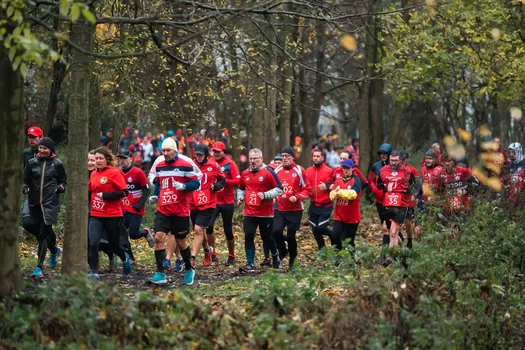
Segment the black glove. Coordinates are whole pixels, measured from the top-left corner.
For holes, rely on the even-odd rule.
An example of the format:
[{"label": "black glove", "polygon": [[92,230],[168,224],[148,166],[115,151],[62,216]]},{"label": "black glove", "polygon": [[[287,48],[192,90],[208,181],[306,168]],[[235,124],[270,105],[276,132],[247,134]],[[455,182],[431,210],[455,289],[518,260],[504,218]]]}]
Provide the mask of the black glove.
[{"label": "black glove", "polygon": [[61,184],[57,186],[56,192],[59,193],[63,193],[65,192],[65,188],[63,184]]},{"label": "black glove", "polygon": [[133,208],[132,206],[133,210],[134,210],[138,212],[139,211],[143,208],[139,206],[137,202],[134,206],[133,204]]},{"label": "black glove", "polygon": [[224,183],[222,182],[217,182],[213,185],[212,190],[214,192],[216,192],[222,189],[223,187],[224,189]]},{"label": "black glove", "polygon": [[385,188],[385,184],[383,183],[379,183],[375,186],[380,190],[384,190]]}]

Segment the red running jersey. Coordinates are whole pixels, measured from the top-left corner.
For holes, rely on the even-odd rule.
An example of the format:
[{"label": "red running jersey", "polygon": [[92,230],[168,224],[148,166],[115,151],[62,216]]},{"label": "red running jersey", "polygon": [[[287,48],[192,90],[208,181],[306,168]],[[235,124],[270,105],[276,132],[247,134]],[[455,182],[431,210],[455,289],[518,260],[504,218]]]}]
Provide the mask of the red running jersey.
[{"label": "red running jersey", "polygon": [[244,213],[245,216],[261,217],[273,217],[274,213],[273,204],[273,199],[263,199],[261,200],[257,194],[260,192],[266,192],[277,188],[281,191],[281,185],[277,176],[273,170],[265,165],[261,169],[255,172],[251,171],[248,169],[242,172],[239,186],[239,190],[244,193],[244,198],[245,202]]},{"label": "red running jersey", "polygon": [[126,182],[128,191],[128,196],[121,199],[122,210],[134,214],[139,214],[140,216],[144,216],[145,210],[144,205],[140,211],[134,211],[133,206],[138,202],[139,202],[142,196],[142,190],[149,187],[147,179],[143,171],[138,168],[134,166],[130,166],[132,167],[125,173],[121,167],[120,171]]},{"label": "red running jersey", "polygon": [[412,195],[409,191],[409,185],[414,179],[414,175],[406,166],[402,165],[396,170],[392,170],[391,165],[387,165],[380,169],[380,175],[378,180],[383,182],[385,187],[384,190],[383,205],[386,207],[401,207],[403,208],[410,207],[412,202]]},{"label": "red running jersey", "polygon": [[235,162],[225,156],[217,162],[219,165],[226,178],[226,183],[223,189],[217,192],[217,204],[233,204],[235,199],[234,193],[235,187],[239,185],[240,181],[240,176],[238,168]]},{"label": "red running jersey", "polygon": [[323,163],[319,166],[312,166],[306,169],[306,173],[311,187],[310,199],[315,206],[322,207],[333,206],[332,202],[329,196],[330,190],[319,190],[318,185],[324,182],[329,189],[332,179],[333,169]]},{"label": "red running jersey", "polygon": [[[341,198],[336,198],[336,204],[334,212],[334,220],[340,221],[344,223],[360,223],[360,191],[358,191],[357,199],[353,200],[349,200]],[[334,188],[340,187],[340,188],[345,190],[352,189],[356,181],[356,175],[352,175],[350,179],[345,182],[342,177],[335,180],[334,184]]]},{"label": "red running jersey", "polygon": [[157,179],[160,186],[159,201],[157,211],[167,216],[189,217],[190,213],[190,200],[193,192],[184,190],[180,191],[176,189],[175,184],[177,182],[185,184],[195,181],[199,182],[201,175],[200,171],[190,159],[179,154],[175,161],[167,162],[164,160],[158,163],[156,167]]},{"label": "red running jersey", "polygon": [[99,200],[95,198],[97,193],[113,192],[120,191],[125,191],[127,187],[126,183],[119,170],[111,166],[108,166],[101,171],[97,170],[91,173],[88,188],[91,194],[91,211],[90,215],[94,217],[119,217],[123,216],[120,198],[116,199]]},{"label": "red running jersey", "polygon": [[[311,189],[310,184],[305,169],[297,164],[293,163],[290,167],[286,168],[281,165],[276,168],[275,171],[283,187],[283,193],[277,197],[277,210],[285,212],[300,211],[304,209],[302,202],[309,196]],[[292,203],[289,198],[295,196],[298,200],[294,203]]]},{"label": "red running jersey", "polygon": [[190,210],[203,210],[212,208],[215,209],[217,202],[217,192],[213,192],[212,189],[213,185],[218,181],[225,179],[225,176],[217,162],[209,159],[202,165],[201,165],[195,161],[195,163],[200,170],[202,174],[200,182],[200,189],[192,193],[192,197],[190,199]]}]

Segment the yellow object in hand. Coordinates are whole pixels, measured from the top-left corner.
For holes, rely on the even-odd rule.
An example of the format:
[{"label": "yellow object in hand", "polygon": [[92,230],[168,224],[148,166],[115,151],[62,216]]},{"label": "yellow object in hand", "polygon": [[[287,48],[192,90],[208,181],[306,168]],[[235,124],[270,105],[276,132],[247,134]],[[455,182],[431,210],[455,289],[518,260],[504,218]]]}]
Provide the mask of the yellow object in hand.
[{"label": "yellow object in hand", "polygon": [[339,197],[344,199],[351,200],[355,200],[357,197],[357,193],[355,190],[351,189],[349,190],[340,190],[339,193]]}]

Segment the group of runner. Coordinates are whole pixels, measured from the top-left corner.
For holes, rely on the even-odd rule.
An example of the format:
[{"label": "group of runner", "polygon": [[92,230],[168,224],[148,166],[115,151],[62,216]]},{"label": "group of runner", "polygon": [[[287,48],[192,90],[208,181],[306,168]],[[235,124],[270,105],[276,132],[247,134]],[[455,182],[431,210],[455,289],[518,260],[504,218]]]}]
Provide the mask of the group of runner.
[{"label": "group of runner", "polygon": [[[223,142],[213,142],[211,149],[205,144],[196,144],[193,160],[181,154],[176,138],[166,138],[162,144],[162,155],[155,160],[147,176],[132,164],[132,153],[125,148],[117,156],[119,169],[109,148],[99,147],[88,154],[90,206],[88,262],[91,276],[98,280],[99,250],[107,253],[112,265],[121,260],[124,274],[131,274],[134,257],[129,239],[145,239],[154,251],[157,272],[148,281],[155,284],[167,284],[166,271],[170,270],[174,259],[174,270],[184,273],[183,285],[193,285],[201,247],[204,253],[202,265],[207,266],[218,262],[214,224],[220,214],[229,252],[223,265],[232,266],[237,263],[233,218],[235,206],[243,205],[244,246],[246,261],[239,270],[244,273],[256,271],[256,255],[255,236],[258,229],[263,242],[264,259],[261,265],[279,269],[282,261],[288,257],[289,270],[297,266],[298,249],[296,235],[300,227],[305,201],[309,198],[308,221],[319,250],[325,246],[325,237],[329,238],[331,245],[340,250],[346,247],[353,251],[361,217],[360,198],[367,185],[374,194],[379,217],[384,228],[383,244],[395,250],[401,248],[404,238],[400,233],[404,226],[406,231],[406,247],[411,248],[414,234],[419,228],[414,223],[415,215],[437,196],[446,198],[445,212],[460,212],[469,208],[469,186],[480,183],[469,168],[448,155],[442,156],[439,147],[434,147],[425,154],[420,173],[409,163],[409,155],[383,143],[378,151],[379,161],[373,164],[366,178],[356,166],[349,151],[340,152],[339,166],[331,169],[326,163],[324,150],[316,148],[312,152],[312,166],[306,169],[295,163],[296,151],[291,147],[285,147],[267,166],[264,162],[261,149],[249,150],[249,168],[240,173],[236,164],[225,155],[226,148]],[[39,238],[39,263],[32,276],[42,277],[42,265],[47,249],[51,252],[49,267],[55,267],[60,253],[52,227],[56,220],[47,219],[49,212],[58,210],[58,194],[65,191],[66,175],[60,162],[54,155],[54,145],[50,139],[43,137],[39,128],[29,128],[28,139],[32,147],[38,141],[39,154],[28,155],[24,179],[24,193],[29,195],[28,212],[34,223],[23,226]],[[521,145],[514,143],[508,149],[508,157],[497,164],[501,167],[507,162],[511,172],[508,188],[515,194],[522,189],[525,176]],[[157,205],[153,229],[140,229],[146,203]],[[392,261],[382,254],[381,262],[387,266]],[[191,231],[195,232],[192,243],[186,240]],[[32,140],[36,129],[40,139]]]}]

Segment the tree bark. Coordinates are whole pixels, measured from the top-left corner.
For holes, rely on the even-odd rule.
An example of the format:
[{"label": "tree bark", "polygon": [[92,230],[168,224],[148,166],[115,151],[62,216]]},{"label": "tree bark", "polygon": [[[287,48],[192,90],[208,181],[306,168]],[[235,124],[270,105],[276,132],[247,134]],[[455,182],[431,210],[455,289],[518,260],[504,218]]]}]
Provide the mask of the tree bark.
[{"label": "tree bark", "polygon": [[281,109],[279,119],[280,134],[279,138],[280,142],[279,145],[281,149],[287,146],[293,146],[295,143],[290,143],[291,127],[290,123],[291,119],[292,105],[292,97],[293,77],[293,68],[290,61],[287,61],[284,63],[285,67],[283,72],[284,74],[283,91],[281,101]]},{"label": "tree bark", "polygon": [[100,103],[100,97],[99,80],[96,74],[91,74],[90,93],[89,118],[89,149],[92,150],[100,146],[101,117],[102,109]]},{"label": "tree bark", "polygon": [[[87,160],[88,144],[85,139],[89,129],[89,103],[91,74],[90,65],[91,57],[75,49],[72,54],[70,108],[70,115],[68,135],[68,177],[69,181],[67,190],[65,231],[64,240],[64,254],[62,268],[63,273],[76,273],[86,271],[87,249],[88,208],[86,204],[88,200],[87,181],[88,183]],[[87,51],[92,51],[94,27],[82,17],[72,24],[71,41]]]},{"label": "tree bark", "polygon": [[[52,81],[45,120],[43,127],[44,135],[49,135],[51,131],[57,109],[59,95],[62,83],[66,75],[67,71],[67,65],[60,60],[58,60],[53,63],[52,76]],[[57,17],[54,18],[54,24],[53,26],[56,31],[60,31],[59,30],[58,6],[56,12]],[[51,48],[56,51],[58,51],[58,39],[52,39]],[[62,50],[61,54],[66,55],[67,50]]]},{"label": "tree bark", "polygon": [[[252,120],[251,135],[252,133],[251,140],[251,148],[258,148],[262,150],[263,146],[263,126],[262,128],[263,120],[263,113],[262,109],[257,101],[252,104]],[[260,92],[255,92],[258,93]]]},{"label": "tree bark", "polygon": [[[264,158],[268,163],[272,160],[276,153],[276,103],[277,91],[275,87],[267,84],[266,89],[266,93],[265,104],[263,112],[264,116],[264,132],[263,136],[264,140],[263,149]],[[275,75],[269,79],[274,84],[276,83]],[[275,63],[275,60],[272,61]]]},{"label": "tree bark", "polygon": [[[20,289],[20,265],[18,244],[19,218],[21,203],[23,152],[24,141],[23,78],[19,73],[12,70],[11,62],[8,57],[8,53],[4,45],[0,45],[0,122],[2,126],[0,130],[0,167],[2,171],[0,178],[0,191],[2,200],[0,206],[0,297],[11,295]],[[0,10],[0,18],[6,18],[5,10]],[[12,29],[8,27],[8,34]]]}]

